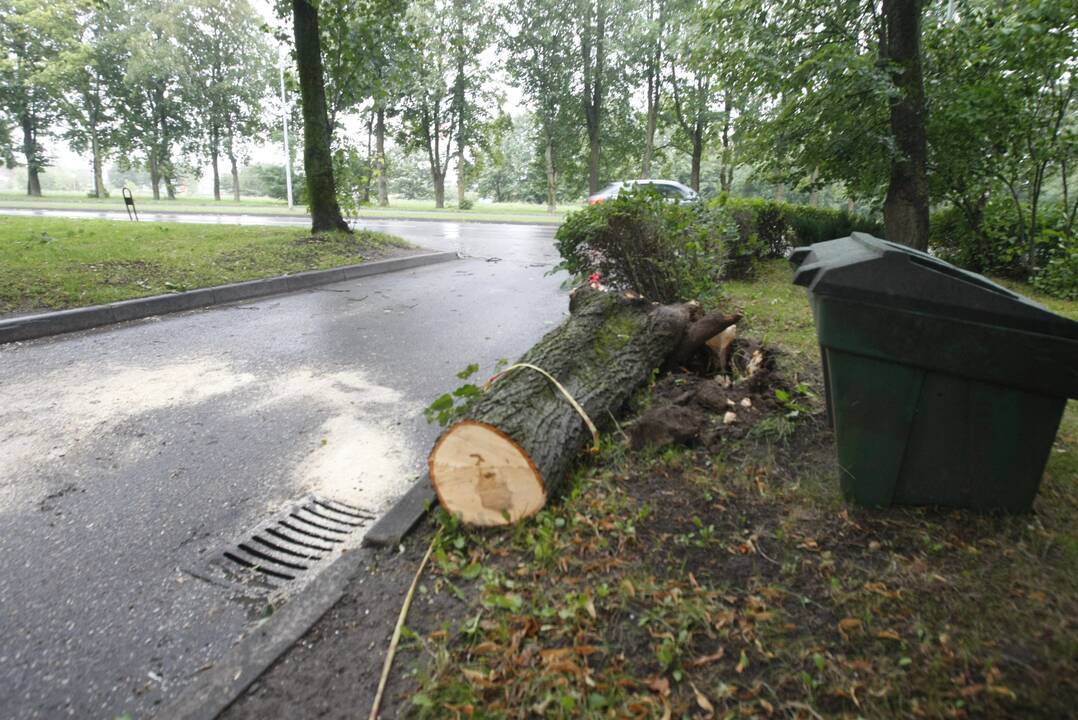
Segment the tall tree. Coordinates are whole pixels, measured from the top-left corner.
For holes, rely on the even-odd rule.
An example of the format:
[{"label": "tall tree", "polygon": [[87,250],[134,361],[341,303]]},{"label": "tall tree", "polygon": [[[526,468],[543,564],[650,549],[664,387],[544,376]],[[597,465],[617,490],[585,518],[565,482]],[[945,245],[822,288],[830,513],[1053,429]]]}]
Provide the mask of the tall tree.
[{"label": "tall tree", "polygon": [[351,232],[343,219],[337,199],[331,151],[331,133],[326,106],[318,11],[308,0],[292,0],[296,61],[300,88],[304,130],[304,162],[309,204],[312,217],[312,232],[317,233],[335,230]]},{"label": "tall tree", "polygon": [[426,154],[432,179],[436,207],[443,208],[445,203],[445,180],[458,138],[452,82],[455,63],[448,46],[453,30],[452,18],[433,0],[413,3],[409,9],[411,23],[415,30],[413,49],[409,59],[408,91],[403,101],[402,126],[399,139],[407,150]]},{"label": "tall tree", "polygon": [[60,117],[60,91],[49,71],[49,64],[76,40],[77,34],[73,4],[65,0],[48,3],[37,0],[11,0],[0,6],[0,108],[15,120],[21,132],[21,150],[27,170],[27,195],[41,196],[40,176],[47,164],[47,157],[41,140]]},{"label": "tall tree", "polygon": [[890,179],[884,203],[885,231],[889,239],[927,251],[929,225],[926,123],[921,51],[921,32],[923,0],[882,0],[883,24],[879,56],[887,64],[895,90],[889,98],[890,126],[896,149],[891,160]]},{"label": "tall tree", "polygon": [[641,163],[640,177],[645,179],[651,177],[653,159],[655,151],[655,140],[662,98],[663,81],[666,76],[664,45],[666,29],[666,8],[667,0],[648,0],[641,45],[642,59],[645,81],[645,95],[646,101],[644,147]]},{"label": "tall tree", "polygon": [[76,152],[89,153],[94,181],[94,195],[99,198],[108,196],[103,169],[104,161],[115,148],[119,126],[117,102],[123,95],[123,67],[124,55],[121,13],[112,4],[95,4],[80,8],[75,14],[77,26],[76,42],[70,44],[57,56],[51,68],[57,85],[65,90],[60,96],[60,105],[67,128],[63,134]]},{"label": "tall tree", "polygon": [[191,143],[196,127],[190,108],[190,98],[185,95],[185,54],[178,39],[182,37],[180,18],[171,5],[163,0],[137,0],[128,5],[127,21],[122,31],[124,36],[126,73],[120,102],[122,121],[119,145],[130,155],[142,154],[149,175],[154,199],[160,199],[160,186],[164,184],[168,199],[174,199],[178,172],[177,157]]},{"label": "tall tree", "polygon": [[588,193],[593,194],[599,190],[599,184],[603,122],[607,89],[607,58],[609,38],[608,33],[608,12],[610,0],[580,0],[581,22],[578,30],[582,63],[581,84],[581,99],[588,140]]},{"label": "tall tree", "polygon": [[677,131],[674,137],[679,139],[691,157],[690,186],[699,192],[701,165],[705,147],[722,115],[719,106],[722,90],[718,71],[719,66],[710,55],[712,44],[711,39],[704,33],[700,20],[698,3],[694,0],[681,0],[672,9],[676,15],[672,20],[673,36],[667,44],[665,56],[668,67],[668,80],[670,88],[670,104]]},{"label": "tall tree", "polygon": [[579,100],[573,91],[574,71],[578,64],[574,38],[576,31],[573,15],[575,0],[516,0],[506,6],[505,24],[514,30],[503,37],[508,54],[508,70],[513,81],[523,92],[534,113],[535,143],[542,160],[546,180],[545,195],[549,212],[555,212],[562,177],[580,141],[578,126]]},{"label": "tall tree", "polygon": [[[361,112],[367,115],[374,147],[367,152],[367,180],[374,179],[377,183],[378,205],[388,205],[388,191],[386,153],[386,139],[390,124],[398,111],[404,94],[412,39],[406,16],[407,3],[402,0],[354,0],[350,2],[325,3],[322,7],[321,23],[324,54],[327,58],[326,75],[330,123],[336,130],[338,115]],[[338,143],[347,143],[347,138],[338,138]]]},{"label": "tall tree", "polygon": [[237,156],[240,142],[253,140],[262,134],[261,113],[262,100],[269,94],[272,81],[272,52],[260,29],[261,20],[247,0],[195,0],[183,6],[183,45],[188,51],[185,77],[186,91],[192,107],[198,109],[201,140],[198,144],[211,161],[214,198],[221,200],[221,175],[219,165],[222,154],[230,160],[234,200],[239,200]]}]

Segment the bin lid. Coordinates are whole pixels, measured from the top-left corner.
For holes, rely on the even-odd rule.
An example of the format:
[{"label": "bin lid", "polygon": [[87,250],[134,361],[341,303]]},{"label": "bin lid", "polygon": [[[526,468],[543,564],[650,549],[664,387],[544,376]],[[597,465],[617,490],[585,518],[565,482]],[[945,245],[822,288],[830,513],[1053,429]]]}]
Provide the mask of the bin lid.
[{"label": "bin lid", "polygon": [[796,269],[794,283],[808,288],[811,293],[911,310],[1078,340],[1078,322],[1051,312],[1045,307],[978,274],[967,271],[920,251],[863,233],[854,233],[848,237],[796,248],[790,258]]}]

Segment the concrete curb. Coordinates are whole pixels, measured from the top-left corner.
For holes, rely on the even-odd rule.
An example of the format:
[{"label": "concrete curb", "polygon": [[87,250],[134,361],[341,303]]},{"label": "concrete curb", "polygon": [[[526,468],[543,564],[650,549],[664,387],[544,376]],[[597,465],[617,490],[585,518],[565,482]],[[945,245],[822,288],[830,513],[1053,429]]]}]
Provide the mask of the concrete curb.
[{"label": "concrete curb", "polygon": [[242,282],[170,294],[139,298],[106,304],[0,320],[0,344],[38,338],[164,314],[200,308],[246,299],[281,293],[291,292],[320,285],[450,261],[458,258],[457,252],[435,252],[377,261],[361,264]]},{"label": "concrete curb", "polygon": [[381,549],[398,545],[425,514],[435,496],[428,479],[424,478],[414,485],[368,530],[363,540],[363,547],[343,555],[337,559],[296,596],[292,598],[278,611],[259,625],[210,669],[201,674],[177,699],[157,711],[156,717],[180,720],[213,720],[224,711],[281,656],[285,654],[342,596],[348,584],[363,562]]}]

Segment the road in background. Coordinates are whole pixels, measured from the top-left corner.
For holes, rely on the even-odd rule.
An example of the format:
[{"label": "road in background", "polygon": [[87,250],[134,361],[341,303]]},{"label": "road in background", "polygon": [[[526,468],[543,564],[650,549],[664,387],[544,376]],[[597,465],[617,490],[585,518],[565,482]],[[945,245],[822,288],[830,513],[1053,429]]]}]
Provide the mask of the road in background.
[{"label": "road in background", "polygon": [[423,473],[425,455],[438,431],[422,419],[422,407],[459,383],[454,374],[473,361],[490,373],[497,359],[517,357],[564,316],[568,305],[558,277],[545,275],[556,260],[550,227],[389,221],[364,223],[433,249],[460,250],[472,259],[330,285],[306,291],[0,347],[0,668],[0,703],[5,717],[111,717],[126,712],[143,717],[221,657],[263,610],[226,586],[204,580],[206,564],[309,492],[379,512]]}]

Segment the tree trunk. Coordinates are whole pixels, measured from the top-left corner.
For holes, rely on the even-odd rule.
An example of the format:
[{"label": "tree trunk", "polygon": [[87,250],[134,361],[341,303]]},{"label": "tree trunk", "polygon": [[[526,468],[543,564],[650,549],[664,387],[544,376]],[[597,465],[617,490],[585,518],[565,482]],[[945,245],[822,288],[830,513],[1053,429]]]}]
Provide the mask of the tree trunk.
[{"label": "tree trunk", "polygon": [[437,172],[432,172],[432,177],[434,188],[436,208],[439,209],[443,209],[445,204],[445,175]]},{"label": "tree trunk", "polygon": [[892,159],[890,182],[884,204],[884,220],[887,239],[922,250],[927,250],[929,222],[927,178],[927,149],[925,123],[924,94],[921,59],[921,20],[923,0],[883,0],[882,7],[885,25],[885,35],[880,54],[896,68],[892,74],[892,81],[898,91],[890,100],[890,126],[898,154]]},{"label": "tree trunk", "polygon": [[819,167],[815,166],[810,177],[810,188],[809,207],[818,208],[818,190],[817,183],[819,171]]},{"label": "tree trunk", "polygon": [[786,187],[785,183],[780,183],[775,187],[774,198],[774,202],[781,203],[785,202]]},{"label": "tree trunk", "polygon": [[301,92],[301,101],[304,126],[304,161],[308,198],[312,219],[312,233],[336,230],[351,232],[342,216],[337,199],[330,147],[330,132],[326,107],[319,27],[317,11],[308,0],[292,0],[296,60]]},{"label": "tree trunk", "polygon": [[[504,525],[534,514],[557,492],[576,457],[592,436],[581,416],[543,374],[522,366],[503,373],[465,416],[442,434],[429,456],[429,475],[443,508],[466,523],[476,525]],[[632,394],[678,349],[692,320],[691,305],[657,306],[643,300],[628,300],[623,295],[580,288],[571,295],[569,318],[535,345],[519,361],[539,367],[557,379],[590,418],[602,423],[623,408]]]},{"label": "tree trunk", "polygon": [[233,198],[235,202],[240,202],[241,198],[239,177],[237,159],[234,154],[229,153],[230,168],[231,174]]},{"label": "tree trunk", "polygon": [[90,129],[90,133],[95,196],[99,198],[105,198],[109,197],[109,193],[105,184],[103,176],[103,165],[99,137],[96,123],[92,123]]},{"label": "tree trunk", "polygon": [[548,135],[544,155],[546,168],[547,184],[547,202],[548,212],[552,213],[556,212],[557,197],[557,181],[555,169],[553,143]]},{"label": "tree trunk", "polygon": [[692,149],[690,185],[694,191],[699,192],[700,188],[700,181],[702,158],[704,147],[704,142],[702,130],[698,130],[694,135]]},{"label": "tree trunk", "polygon": [[720,164],[720,191],[730,193],[732,189],[733,174],[734,170],[733,163],[733,153],[731,145],[730,133],[732,121],[732,105],[728,92],[725,101],[724,121],[721,139],[722,149]]},{"label": "tree trunk", "polygon": [[212,161],[213,183],[214,198],[217,202],[221,200],[221,186],[219,168],[219,153],[216,149],[212,151]]},{"label": "tree trunk", "polygon": [[152,190],[152,195],[154,200],[160,200],[160,172],[155,151],[150,150],[147,154],[147,162],[150,175]]},{"label": "tree trunk", "polygon": [[[584,58],[584,105],[589,147],[588,173],[589,179],[589,194],[598,193],[601,153],[601,126],[605,89],[603,76],[605,71],[605,33],[606,13],[605,0],[597,0],[595,10],[595,28],[592,36],[592,6],[589,0],[584,21],[585,28],[581,43],[581,47]],[[595,49],[594,61],[590,53],[593,42]]]},{"label": "tree trunk", "polygon": [[376,151],[375,167],[378,177],[378,205],[382,207],[388,206],[388,190],[386,173],[385,150],[385,108],[379,108],[377,112],[375,129]]},{"label": "tree trunk", "polygon": [[21,124],[23,132],[23,150],[26,161],[27,173],[27,196],[41,197],[42,193],[39,174],[40,170],[39,158],[40,152],[37,145],[35,124],[30,112],[23,112],[21,120]]},{"label": "tree trunk", "polygon": [[[664,28],[664,0],[659,0],[657,17],[656,40],[649,54],[647,72],[647,90],[646,125],[645,142],[640,175],[641,179],[650,179],[652,170],[652,162],[654,154],[654,141],[659,110],[661,89],[662,39]],[[655,0],[650,0],[647,18],[652,19],[655,14]]]}]

